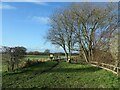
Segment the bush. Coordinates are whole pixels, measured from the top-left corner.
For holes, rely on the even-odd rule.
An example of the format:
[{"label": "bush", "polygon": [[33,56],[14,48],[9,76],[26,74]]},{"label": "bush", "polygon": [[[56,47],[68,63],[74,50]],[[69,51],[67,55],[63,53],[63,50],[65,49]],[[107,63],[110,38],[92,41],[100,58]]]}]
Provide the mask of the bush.
[{"label": "bush", "polygon": [[27,59],[29,60],[25,61],[25,63],[24,67],[27,67],[32,66],[43,62],[41,61],[35,60],[31,60]]},{"label": "bush", "polygon": [[115,62],[113,57],[112,56],[110,52],[101,50],[96,50],[94,53],[94,59],[93,57],[94,61],[96,61],[100,63],[113,64],[115,63],[113,62]]}]

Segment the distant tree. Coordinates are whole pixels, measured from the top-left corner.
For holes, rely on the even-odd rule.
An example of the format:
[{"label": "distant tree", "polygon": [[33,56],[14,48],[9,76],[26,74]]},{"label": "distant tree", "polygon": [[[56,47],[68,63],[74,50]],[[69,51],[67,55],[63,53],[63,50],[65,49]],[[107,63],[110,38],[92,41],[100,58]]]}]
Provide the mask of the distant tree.
[{"label": "distant tree", "polygon": [[44,52],[44,53],[49,54],[50,52],[49,48],[48,50],[47,48]]},{"label": "distant tree", "polygon": [[26,55],[33,55],[33,52],[31,51],[26,53],[28,54]]},{"label": "distant tree", "polygon": [[29,52],[26,54],[31,55],[40,55],[40,52],[38,51],[32,51],[34,52]]},{"label": "distant tree", "polygon": [[36,55],[40,55],[40,52],[38,51],[34,51],[35,56]]}]

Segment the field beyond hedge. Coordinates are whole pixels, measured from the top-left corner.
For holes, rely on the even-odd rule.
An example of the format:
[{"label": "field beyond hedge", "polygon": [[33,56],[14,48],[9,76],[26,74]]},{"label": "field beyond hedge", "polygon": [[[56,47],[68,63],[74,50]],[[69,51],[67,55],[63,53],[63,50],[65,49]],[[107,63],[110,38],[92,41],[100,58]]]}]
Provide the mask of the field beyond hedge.
[{"label": "field beyond hedge", "polygon": [[94,67],[90,65],[73,64],[67,63],[63,61],[58,61],[60,62],[54,61],[48,61],[46,62],[42,62],[33,66],[21,69],[22,70],[16,70],[16,71],[12,73],[4,72],[3,75],[3,88],[118,88],[118,79],[117,75],[116,75],[111,72],[98,68]]}]

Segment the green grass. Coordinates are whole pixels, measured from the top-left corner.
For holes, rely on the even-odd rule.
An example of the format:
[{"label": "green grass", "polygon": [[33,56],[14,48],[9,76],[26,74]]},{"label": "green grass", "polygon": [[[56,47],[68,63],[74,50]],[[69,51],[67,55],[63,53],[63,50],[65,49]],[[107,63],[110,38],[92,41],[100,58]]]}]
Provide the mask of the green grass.
[{"label": "green grass", "polygon": [[[48,59],[49,61],[50,57],[49,59],[49,55],[26,55],[24,59],[37,60],[42,60],[40,59],[44,60]],[[59,56],[62,58],[66,56],[61,56],[63,55]]]},{"label": "green grass", "polygon": [[61,61],[58,65],[56,61],[49,61],[33,66],[19,70],[13,73],[6,73],[8,72],[3,73],[3,87],[16,88],[117,88],[118,86],[118,77],[114,74],[111,72],[98,68],[94,67],[90,65],[71,64]]},{"label": "green grass", "polygon": [[48,59],[50,57],[47,55],[27,55],[26,54],[25,59],[31,59],[29,60],[33,59],[31,60],[36,59]]}]

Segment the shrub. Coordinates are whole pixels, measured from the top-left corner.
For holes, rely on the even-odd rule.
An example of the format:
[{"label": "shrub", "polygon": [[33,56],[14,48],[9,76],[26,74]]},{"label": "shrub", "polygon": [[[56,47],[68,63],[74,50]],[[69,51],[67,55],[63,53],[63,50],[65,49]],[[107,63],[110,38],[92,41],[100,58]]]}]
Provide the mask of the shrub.
[{"label": "shrub", "polygon": [[25,63],[24,67],[27,67],[32,66],[43,62],[41,61],[35,60],[31,60],[27,59],[29,60],[25,61]]}]

